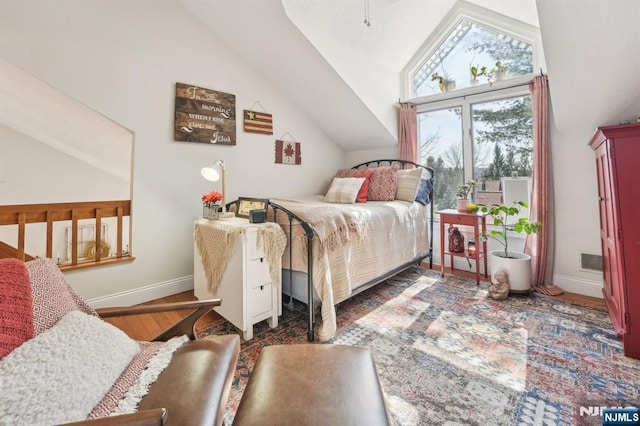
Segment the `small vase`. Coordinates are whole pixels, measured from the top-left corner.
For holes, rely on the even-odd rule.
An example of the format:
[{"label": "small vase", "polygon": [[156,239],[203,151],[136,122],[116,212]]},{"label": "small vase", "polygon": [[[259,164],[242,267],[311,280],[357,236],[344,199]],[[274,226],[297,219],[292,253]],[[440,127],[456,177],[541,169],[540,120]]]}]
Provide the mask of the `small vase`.
[{"label": "small vase", "polygon": [[469,204],[469,200],[467,199],[458,199],[456,200],[457,204],[457,210],[460,212],[466,212],[467,210],[467,205]]},{"label": "small vase", "polygon": [[457,89],[456,88],[456,84],[455,80],[445,80],[444,84],[445,88],[444,92],[446,92]]},{"label": "small vase", "polygon": [[493,72],[492,77],[492,81],[495,82],[504,80],[506,75],[506,72],[502,71],[497,71],[497,70]]},{"label": "small vase", "polygon": [[205,219],[212,220],[218,220],[219,216],[220,206],[216,204],[212,204],[214,205],[203,205],[203,216]]}]

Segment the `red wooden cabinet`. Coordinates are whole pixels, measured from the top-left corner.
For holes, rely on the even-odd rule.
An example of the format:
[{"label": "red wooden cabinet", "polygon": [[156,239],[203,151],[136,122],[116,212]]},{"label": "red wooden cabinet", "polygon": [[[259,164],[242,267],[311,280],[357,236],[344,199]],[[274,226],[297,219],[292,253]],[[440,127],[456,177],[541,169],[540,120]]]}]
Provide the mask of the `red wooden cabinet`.
[{"label": "red wooden cabinet", "polygon": [[603,259],[604,296],[613,326],[618,337],[622,339],[626,356],[640,359],[640,161],[640,124],[601,127],[597,129],[590,143],[596,154],[596,164],[600,221],[600,231]]}]

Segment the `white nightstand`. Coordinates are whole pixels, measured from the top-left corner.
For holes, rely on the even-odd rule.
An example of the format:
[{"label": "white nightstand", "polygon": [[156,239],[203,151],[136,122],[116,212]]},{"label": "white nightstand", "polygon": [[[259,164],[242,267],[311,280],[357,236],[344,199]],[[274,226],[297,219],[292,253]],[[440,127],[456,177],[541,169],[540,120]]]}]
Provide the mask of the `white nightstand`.
[{"label": "white nightstand", "polygon": [[[195,227],[212,227],[208,229],[199,229],[203,234],[207,231],[211,232],[226,233],[227,240],[236,238],[235,248],[230,255],[226,267],[215,292],[210,291],[200,252],[194,239],[194,294],[199,299],[220,297],[223,303],[214,310],[242,331],[245,340],[253,339],[253,325],[267,318],[270,328],[276,328],[281,310],[281,285],[272,280],[268,261],[263,250],[257,247],[260,228],[267,224],[252,224],[245,218],[232,218],[224,220],[211,221],[200,219],[196,222]],[[221,251],[212,248],[207,252],[212,256],[217,257],[222,256]],[[281,267],[281,257],[278,255],[275,265],[279,272]],[[269,238],[269,233],[264,233],[264,239]],[[283,232],[279,227],[273,231]]]}]

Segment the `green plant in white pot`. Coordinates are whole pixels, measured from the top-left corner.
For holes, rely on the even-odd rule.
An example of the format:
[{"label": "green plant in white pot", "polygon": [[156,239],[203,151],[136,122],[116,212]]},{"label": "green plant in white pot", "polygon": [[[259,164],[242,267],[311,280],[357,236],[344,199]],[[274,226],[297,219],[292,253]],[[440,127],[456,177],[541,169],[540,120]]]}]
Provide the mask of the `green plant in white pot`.
[{"label": "green plant in white pot", "polygon": [[493,239],[502,245],[504,249],[489,251],[489,265],[492,275],[499,270],[505,270],[508,275],[511,292],[518,293],[528,293],[531,288],[531,257],[525,253],[509,251],[508,231],[529,234],[539,232],[541,225],[538,221],[532,222],[526,217],[519,217],[521,208],[528,208],[528,204],[522,201],[515,201],[512,206],[501,204],[493,204],[489,206],[479,203],[473,211],[487,215],[491,219],[490,224],[497,228],[482,235],[483,239]]},{"label": "green plant in white pot", "polygon": [[494,82],[503,80],[505,78],[507,70],[507,67],[502,64],[501,61],[497,61],[494,68],[492,68],[490,72],[491,76],[491,81]]},{"label": "green plant in white pot", "polygon": [[474,66],[471,66],[470,69],[471,78],[470,81],[470,85],[473,86],[477,85],[479,82],[478,78],[484,75],[488,77],[488,72],[486,67],[484,66],[480,67],[478,65]]}]

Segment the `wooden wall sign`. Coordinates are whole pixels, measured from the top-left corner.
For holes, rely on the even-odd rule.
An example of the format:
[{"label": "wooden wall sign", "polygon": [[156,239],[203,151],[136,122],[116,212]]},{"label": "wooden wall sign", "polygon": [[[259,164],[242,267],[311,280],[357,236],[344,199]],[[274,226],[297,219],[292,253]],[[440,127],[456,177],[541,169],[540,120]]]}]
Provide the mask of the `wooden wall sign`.
[{"label": "wooden wall sign", "polygon": [[273,124],[272,115],[267,113],[248,110],[244,110],[244,128],[245,132],[273,135]]},{"label": "wooden wall sign", "polygon": [[301,165],[301,144],[298,142],[293,142],[278,140],[276,140],[275,145],[275,164],[290,164]]},{"label": "wooden wall sign", "polygon": [[181,141],[225,145],[236,145],[236,126],[235,95],[176,82],[175,115],[175,122],[174,137],[175,141]]}]

